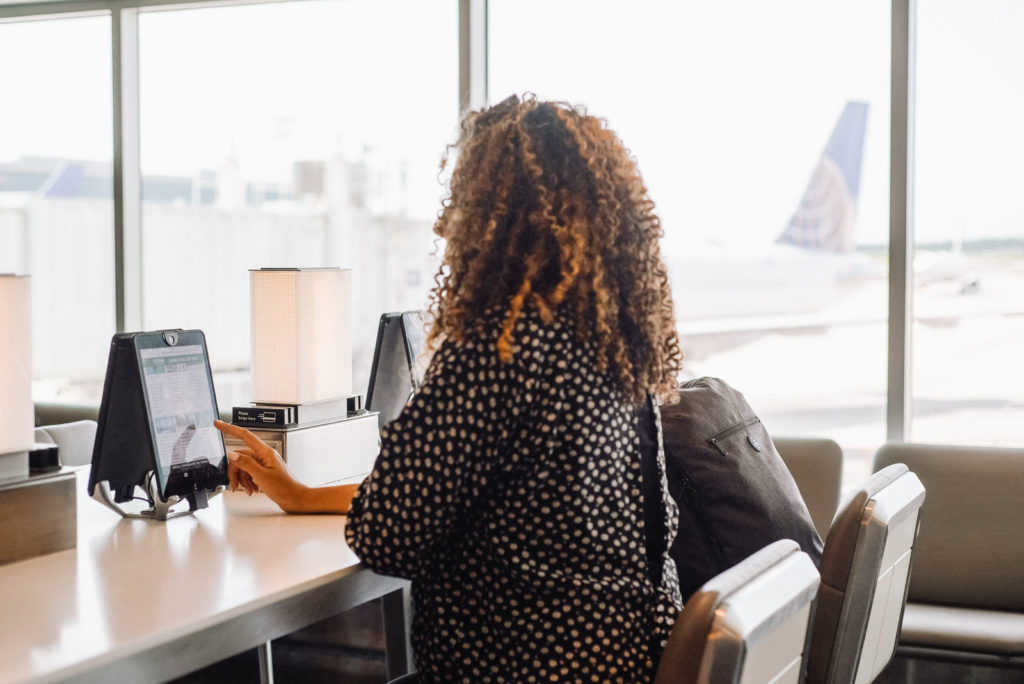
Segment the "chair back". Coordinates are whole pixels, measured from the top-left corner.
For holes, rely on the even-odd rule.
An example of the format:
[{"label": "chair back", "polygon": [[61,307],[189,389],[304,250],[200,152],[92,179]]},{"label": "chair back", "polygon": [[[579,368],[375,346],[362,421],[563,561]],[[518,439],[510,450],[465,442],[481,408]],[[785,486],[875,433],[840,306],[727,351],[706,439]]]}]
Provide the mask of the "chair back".
[{"label": "chair back", "polygon": [[35,428],[35,441],[54,444],[58,445],[58,452],[61,464],[65,466],[79,466],[91,464],[93,448],[97,429],[97,422],[93,420],[81,420],[72,422],[40,427]]},{"label": "chair back", "polygon": [[894,464],[871,476],[860,488],[850,494],[835,517],[826,540],[820,569],[821,581],[808,654],[807,681],[811,684],[856,684],[873,681],[891,659],[896,647],[907,595],[912,555],[919,524],[919,513],[926,493],[918,478],[903,464]]},{"label": "chair back", "polygon": [[797,683],[800,679],[812,607],[819,583],[818,573],[812,562],[795,541],[785,539],[772,543],[709,581],[690,598],[674,626],[660,661],[655,684],[705,683],[750,684],[756,682]]},{"label": "chair back", "polygon": [[822,539],[826,538],[840,501],[843,469],[843,453],[839,444],[832,439],[812,437],[773,437],[772,441],[794,479],[807,507],[816,530]]},{"label": "chair back", "polygon": [[1024,448],[933,445],[914,443],[892,443],[881,446],[875,456],[875,469],[897,462],[906,464],[920,479],[928,493],[921,512],[923,526],[916,544],[908,598],[910,602],[1024,613],[1024,495],[1020,492],[1024,478]]}]

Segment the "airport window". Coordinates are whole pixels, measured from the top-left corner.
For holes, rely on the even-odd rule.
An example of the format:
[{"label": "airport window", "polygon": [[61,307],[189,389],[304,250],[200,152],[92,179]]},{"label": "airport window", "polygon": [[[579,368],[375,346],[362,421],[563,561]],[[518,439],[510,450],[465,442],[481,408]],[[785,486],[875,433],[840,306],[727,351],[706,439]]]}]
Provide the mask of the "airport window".
[{"label": "airport window", "polygon": [[966,3],[949,0],[918,2],[916,139],[914,217],[914,326],[912,336],[912,408],[911,437],[914,441],[1024,447],[1024,369],[1019,352],[1024,333],[1024,208],[1018,199],[1024,184],[1024,171],[1019,162],[1024,153],[1024,97],[1018,84],[1024,79],[1024,8],[1018,2],[999,0]]},{"label": "airport window", "polygon": [[[221,407],[249,402],[249,269],[274,266],[340,266],[353,268],[355,389],[365,388],[380,313],[425,307],[434,269],[432,224],[443,194],[437,167],[457,125],[457,5],[453,0],[385,2],[370,0],[334,0],[141,13],[139,18],[141,155],[143,182],[143,318],[145,328],[196,327],[206,331]],[[182,35],[188,35],[189,50],[181,50]]]},{"label": "airport window", "polygon": [[106,15],[0,24],[0,177],[0,271],[31,275],[32,344],[35,401],[98,404],[100,389],[111,335],[114,331],[114,262],[113,239],[110,19]]},{"label": "airport window", "polygon": [[[380,313],[424,307],[436,265],[431,227],[444,191],[438,179],[438,162],[456,130],[458,115],[458,20],[456,0],[333,0],[224,7],[186,6],[145,8],[138,17],[139,111],[142,213],[141,328],[197,327],[206,331],[222,410],[249,399],[248,268],[335,265],[353,268],[354,388],[364,387]],[[115,329],[114,292],[111,17],[107,15],[0,24],[0,63],[20,67],[0,71],[5,103],[0,120],[0,270],[32,274],[35,400],[98,405],[109,340]],[[76,334],[72,349],[52,342],[70,329]]]},{"label": "airport window", "polygon": [[[720,375],[744,390],[774,433],[822,434],[839,440],[859,470],[885,434],[885,393],[905,384],[886,380],[887,315],[887,276],[890,73],[890,17],[906,5],[879,0],[683,3],[589,1],[347,0],[217,6],[187,0],[173,8],[147,5],[139,11],[142,255],[124,268],[141,267],[142,327],[197,327],[207,330],[224,406],[247,398],[247,269],[268,265],[334,263],[355,268],[355,386],[364,381],[378,313],[423,306],[435,265],[430,229],[443,189],[437,181],[437,161],[455,132],[458,99],[480,102],[528,91],[585,105],[608,120],[634,152],[662,217],[690,375]],[[1012,351],[1024,320],[1024,218],[1011,198],[1022,184],[1019,88],[1024,61],[1015,37],[1024,27],[1024,15],[1013,0],[912,2],[917,30],[912,212],[914,320],[909,351],[913,415],[899,421],[913,440],[1018,446],[1024,377]],[[0,270],[32,273],[36,400],[97,404],[109,337],[117,325],[113,241],[111,16],[90,2],[76,18],[73,4],[0,2],[0,64],[5,106],[0,112]],[[459,43],[459,7],[486,10],[487,54]],[[51,341],[69,328],[77,333],[73,350]],[[188,256],[175,251],[179,241],[194,245]]]},{"label": "airport window", "polygon": [[688,374],[721,376],[745,393],[772,433],[828,436],[840,442],[857,477],[868,472],[870,455],[885,439],[890,43],[889,2],[739,1],[716,3],[631,3],[626,13],[617,2],[490,0],[488,89],[491,102],[526,90],[580,104],[605,118],[635,155],[665,228],[664,252],[670,270]]}]

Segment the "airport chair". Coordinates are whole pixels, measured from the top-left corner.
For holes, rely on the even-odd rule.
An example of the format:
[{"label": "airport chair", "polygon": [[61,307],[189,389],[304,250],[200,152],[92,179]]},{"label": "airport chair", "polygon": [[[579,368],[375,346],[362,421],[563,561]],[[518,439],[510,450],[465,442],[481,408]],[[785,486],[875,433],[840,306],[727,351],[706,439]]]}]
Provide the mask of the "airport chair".
[{"label": "airport chair", "polygon": [[807,684],[850,684],[873,681],[891,660],[897,642],[908,590],[912,553],[919,525],[919,513],[926,493],[918,478],[904,464],[893,464],[871,476],[859,489],[851,493],[837,514],[826,539],[820,567],[821,581],[807,659]]},{"label": "airport chair", "polygon": [[822,539],[826,538],[840,501],[843,469],[843,452],[838,443],[831,439],[812,437],[773,437],[772,441],[794,479],[807,507],[816,530]]},{"label": "airport chair", "polygon": [[1020,493],[1024,477],[1024,448],[908,443],[890,443],[878,448],[873,466],[877,469],[903,462],[917,475],[928,491],[921,513],[923,525],[915,546],[910,585],[897,654],[899,669],[912,668],[919,673],[940,664],[960,668],[977,667],[988,673],[987,679],[980,673],[971,673],[972,681],[1024,681],[1024,580],[1024,496]]},{"label": "airport chair", "polygon": [[659,663],[655,684],[711,683],[722,684],[757,682],[795,683],[800,680],[812,608],[819,584],[818,573],[812,562],[795,541],[785,539],[774,542],[709,581],[688,600],[673,629]]},{"label": "airport chair", "polygon": [[78,466],[87,465],[91,463],[97,425],[96,420],[81,420],[72,422],[40,427],[35,428],[35,441],[44,443],[57,444],[61,464],[65,466]]},{"label": "airport chair", "polygon": [[49,402],[35,402],[35,426],[55,425],[86,420],[98,421],[99,404],[90,405]]}]

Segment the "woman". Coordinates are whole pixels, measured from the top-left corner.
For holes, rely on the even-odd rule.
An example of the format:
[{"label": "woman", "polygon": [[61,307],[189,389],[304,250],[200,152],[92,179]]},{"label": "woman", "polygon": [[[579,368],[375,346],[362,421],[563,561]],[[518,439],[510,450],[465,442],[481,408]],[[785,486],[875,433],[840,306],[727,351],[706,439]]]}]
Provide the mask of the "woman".
[{"label": "woman", "polygon": [[[412,579],[414,607],[413,642],[417,667],[424,682],[555,681],[649,682],[680,604],[674,568],[665,554],[676,511],[665,490],[663,465],[645,478],[641,472],[636,412],[650,396],[669,397],[681,364],[667,279],[659,250],[660,225],[633,161],[614,134],[597,119],[567,105],[512,97],[463,121],[450,191],[434,230],[445,242],[444,258],[432,293],[429,344],[436,349],[419,392],[382,434],[382,449],[373,471],[361,485],[309,489],[293,481],[275,453],[248,434],[248,448],[232,456],[232,484],[248,486],[247,476],[289,512],[348,512],[347,543],[376,571]],[[240,428],[218,424],[226,433],[243,434]]]}]

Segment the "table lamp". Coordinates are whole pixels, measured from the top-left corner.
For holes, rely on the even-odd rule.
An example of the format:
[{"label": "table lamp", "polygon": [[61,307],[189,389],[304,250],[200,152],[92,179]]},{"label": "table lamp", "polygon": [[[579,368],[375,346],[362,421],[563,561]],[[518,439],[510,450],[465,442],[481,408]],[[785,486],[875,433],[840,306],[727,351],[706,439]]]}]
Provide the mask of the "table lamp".
[{"label": "table lamp", "polygon": [[35,450],[34,410],[32,391],[30,280],[28,276],[0,274],[0,424],[0,556],[0,565],[76,547],[76,475],[66,469],[38,474],[31,473],[29,452]]},{"label": "table lamp", "polygon": [[0,415],[0,479],[28,476],[28,453],[34,446],[34,408],[32,398],[32,374],[30,332],[30,280],[28,276],[0,274],[0,396],[4,396]]},{"label": "table lamp", "polygon": [[347,398],[352,392],[351,306],[351,270],[336,268],[265,268],[250,271],[251,299],[251,337],[253,401],[262,404],[300,405]]},{"label": "table lamp", "polygon": [[[372,467],[379,446],[376,416],[365,412],[349,414],[348,403],[352,393],[351,305],[351,270],[336,268],[277,268],[250,270],[253,403],[248,407],[233,407],[233,422],[248,428],[280,453],[297,479],[315,485],[361,480]],[[241,446],[232,438],[225,440],[229,449]]]}]

